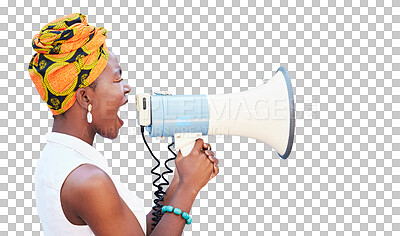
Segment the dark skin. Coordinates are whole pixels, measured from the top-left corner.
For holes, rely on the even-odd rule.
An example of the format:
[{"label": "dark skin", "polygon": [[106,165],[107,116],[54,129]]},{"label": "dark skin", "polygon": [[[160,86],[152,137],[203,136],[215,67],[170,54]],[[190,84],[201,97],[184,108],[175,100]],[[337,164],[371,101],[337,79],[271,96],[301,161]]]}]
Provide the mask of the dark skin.
[{"label": "dark skin", "polygon": [[[97,236],[115,235],[145,235],[136,217],[120,196],[113,182],[105,172],[96,166],[89,164],[84,164],[72,171],[63,184],[60,195],[62,208],[67,219],[74,225],[88,225]],[[92,145],[96,133],[108,139],[115,139],[118,135],[122,125],[117,115],[118,109],[128,101],[125,95],[131,91],[131,87],[121,80],[121,68],[115,55],[110,50],[110,56],[107,66],[96,80],[96,89],[89,87],[79,88],[76,94],[76,102],[64,115],[55,116],[54,123],[52,131],[72,135]],[[189,213],[196,196],[201,189],[213,178],[219,173],[218,161],[215,157],[214,152],[210,150],[205,150],[208,146],[202,139],[198,139],[191,153],[184,158],[180,151],[175,161],[176,167],[173,179],[164,196],[163,205],[171,205]],[[165,231],[170,235],[181,235],[186,221],[176,214],[165,214],[153,231],[151,231],[152,215],[153,210],[148,213],[146,218],[147,226],[146,235],[166,235]],[[89,103],[93,105],[92,112],[93,119],[92,123],[88,123],[86,118]]]}]

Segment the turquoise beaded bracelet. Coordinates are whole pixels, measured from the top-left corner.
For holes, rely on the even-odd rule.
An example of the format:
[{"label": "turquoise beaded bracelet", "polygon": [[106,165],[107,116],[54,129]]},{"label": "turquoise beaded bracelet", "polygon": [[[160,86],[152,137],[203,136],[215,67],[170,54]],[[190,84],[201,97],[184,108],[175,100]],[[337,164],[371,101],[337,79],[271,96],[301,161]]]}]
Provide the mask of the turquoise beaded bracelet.
[{"label": "turquoise beaded bracelet", "polygon": [[184,212],[180,209],[179,208],[175,208],[172,206],[164,206],[163,205],[162,210],[163,215],[166,212],[172,212],[177,215],[181,215],[183,219],[187,220],[186,221],[186,224],[190,225],[192,222],[192,218],[188,213]]}]

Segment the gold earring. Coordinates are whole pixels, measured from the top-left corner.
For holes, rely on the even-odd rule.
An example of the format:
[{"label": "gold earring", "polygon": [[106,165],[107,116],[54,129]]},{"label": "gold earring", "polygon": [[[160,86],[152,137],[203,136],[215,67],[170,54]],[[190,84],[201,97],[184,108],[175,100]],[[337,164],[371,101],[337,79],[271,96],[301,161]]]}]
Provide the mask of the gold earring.
[{"label": "gold earring", "polygon": [[92,123],[92,113],[91,115],[92,105],[90,104],[89,103],[88,108],[87,119],[88,123]]}]

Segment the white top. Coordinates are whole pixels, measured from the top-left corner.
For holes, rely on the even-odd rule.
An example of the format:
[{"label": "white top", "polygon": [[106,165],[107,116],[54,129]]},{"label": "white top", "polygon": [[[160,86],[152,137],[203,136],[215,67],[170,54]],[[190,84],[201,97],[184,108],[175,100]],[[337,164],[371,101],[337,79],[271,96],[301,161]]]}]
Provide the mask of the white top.
[{"label": "white top", "polygon": [[87,143],[80,139],[70,135],[54,132],[50,132],[46,134],[47,143],[42,151],[35,170],[35,183],[36,203],[39,216],[43,229],[45,235],[49,235],[68,236],[72,235],[77,236],[82,236],[95,235],[88,225],[74,225],[67,220],[62,209],[60,199],[60,190],[66,178],[74,169],[83,164],[89,163],[98,167],[108,174],[113,181],[121,197],[132,211],[138,220],[144,232],[146,232],[146,215],[144,211],[144,204],[143,200],[139,198],[123,184],[113,175],[104,156],[93,147]]}]

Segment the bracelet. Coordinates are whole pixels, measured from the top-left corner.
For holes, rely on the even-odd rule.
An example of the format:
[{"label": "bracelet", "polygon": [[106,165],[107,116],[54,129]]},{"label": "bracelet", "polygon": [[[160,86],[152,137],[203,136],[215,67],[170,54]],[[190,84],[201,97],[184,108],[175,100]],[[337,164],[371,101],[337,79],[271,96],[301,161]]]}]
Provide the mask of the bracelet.
[{"label": "bracelet", "polygon": [[192,218],[188,213],[184,212],[180,209],[178,208],[173,208],[175,207],[168,205],[170,206],[164,206],[163,205],[162,210],[163,215],[166,212],[172,212],[177,215],[181,215],[182,217],[182,218],[186,220],[186,224],[189,225],[192,223]]}]

